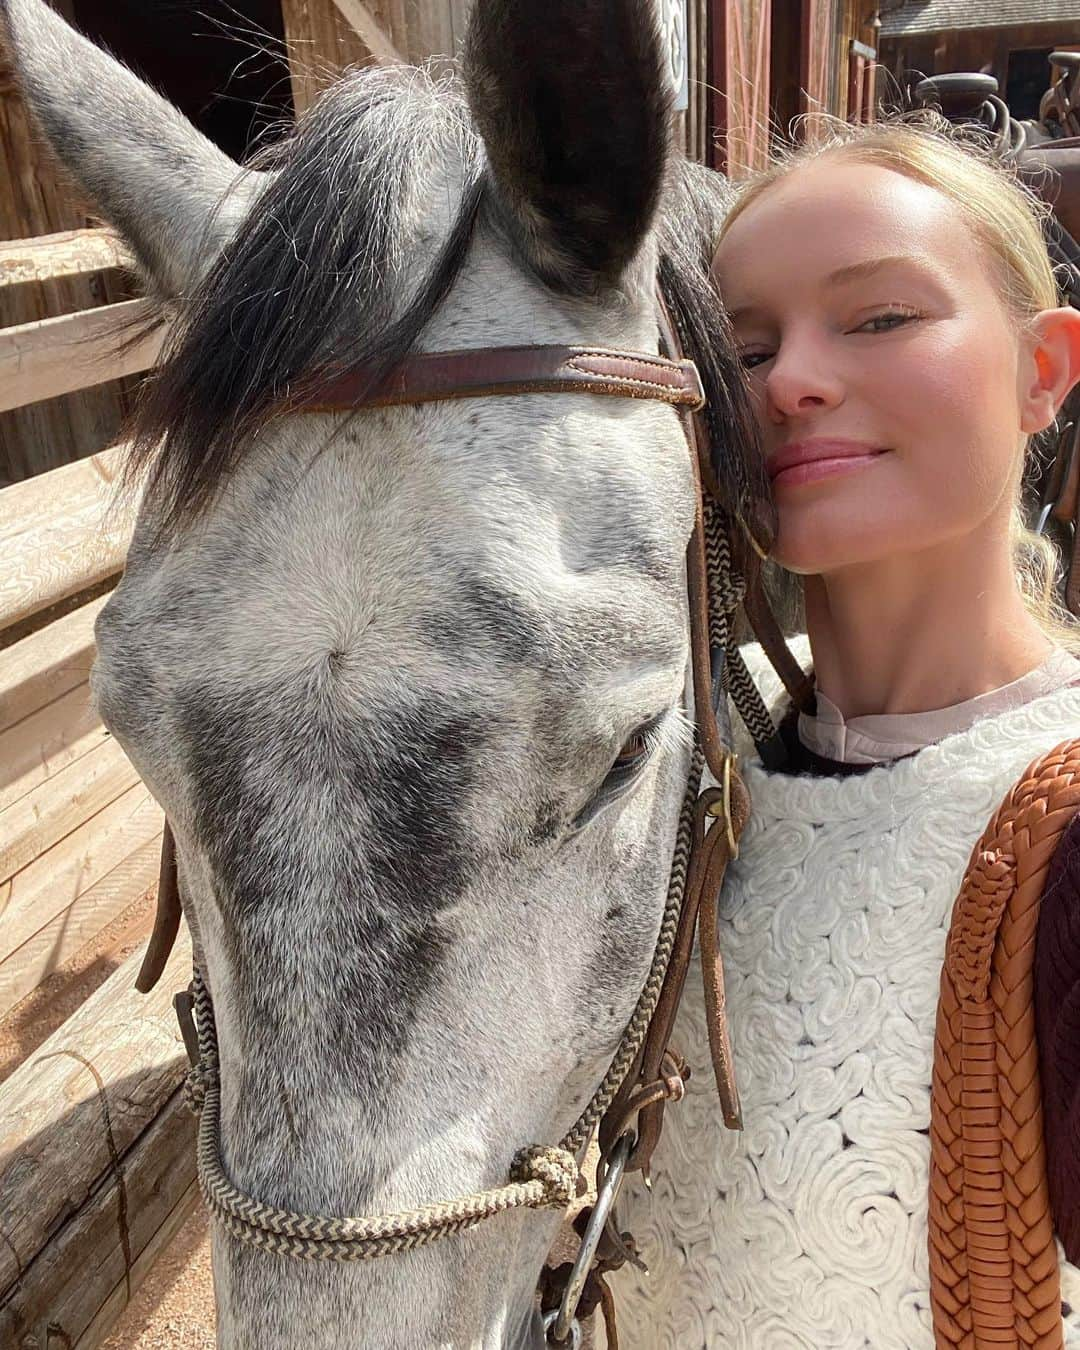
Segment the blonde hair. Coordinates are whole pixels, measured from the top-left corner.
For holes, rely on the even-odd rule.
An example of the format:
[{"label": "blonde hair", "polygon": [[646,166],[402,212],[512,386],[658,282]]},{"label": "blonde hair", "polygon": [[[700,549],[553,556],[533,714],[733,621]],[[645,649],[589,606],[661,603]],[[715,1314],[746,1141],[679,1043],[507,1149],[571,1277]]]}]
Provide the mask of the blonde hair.
[{"label": "blonde hair", "polygon": [[[802,120],[805,141],[779,151],[770,166],[736,186],[736,199],[721,228],[720,240],[747,209],[775,184],[802,167],[824,159],[885,167],[932,188],[954,203],[996,269],[1004,303],[1022,333],[1028,333],[1035,315],[1062,303],[1040,224],[1049,211],[1020,180],[1015,171],[979,134],[954,126],[935,113],[921,113],[870,124],[850,124],[834,118],[813,116]],[[1017,584],[1029,611],[1054,643],[1080,654],[1080,625],[1060,606],[1059,591],[1062,561],[1052,542],[1025,527],[1019,496],[1013,511],[1011,532]]]}]

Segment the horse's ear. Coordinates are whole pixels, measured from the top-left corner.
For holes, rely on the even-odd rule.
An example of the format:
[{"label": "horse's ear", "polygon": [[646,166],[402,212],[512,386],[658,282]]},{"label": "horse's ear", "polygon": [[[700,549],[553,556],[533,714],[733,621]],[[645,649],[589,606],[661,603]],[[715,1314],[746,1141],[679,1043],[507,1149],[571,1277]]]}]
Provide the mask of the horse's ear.
[{"label": "horse's ear", "polygon": [[499,206],[519,251],[544,280],[562,290],[589,291],[618,281],[650,229],[664,177],[671,139],[670,95],[655,6],[650,0],[479,0],[474,6],[463,58],[470,108],[485,145]]},{"label": "horse's ear", "polygon": [[170,296],[187,290],[212,261],[255,191],[257,175],[243,175],[239,166],[201,135],[173,106],[56,15],[42,0],[0,0],[0,32],[28,105],[58,157],[79,188],[128,241],[153,288]]}]

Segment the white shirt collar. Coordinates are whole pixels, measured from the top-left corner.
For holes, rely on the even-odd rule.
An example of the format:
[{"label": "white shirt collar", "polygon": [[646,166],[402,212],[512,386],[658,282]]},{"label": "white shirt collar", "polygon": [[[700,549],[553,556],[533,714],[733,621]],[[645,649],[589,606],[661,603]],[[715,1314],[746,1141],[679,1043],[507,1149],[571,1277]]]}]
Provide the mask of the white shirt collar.
[{"label": "white shirt collar", "polygon": [[1043,664],[1003,687],[943,709],[915,713],[859,716],[847,722],[838,708],[820,692],[816,695],[816,714],[800,713],[798,727],[800,741],[810,751],[833,762],[855,764],[875,764],[899,759],[970,728],[979,719],[1012,710],[1080,679],[1080,660],[1060,648],[1055,648]]}]

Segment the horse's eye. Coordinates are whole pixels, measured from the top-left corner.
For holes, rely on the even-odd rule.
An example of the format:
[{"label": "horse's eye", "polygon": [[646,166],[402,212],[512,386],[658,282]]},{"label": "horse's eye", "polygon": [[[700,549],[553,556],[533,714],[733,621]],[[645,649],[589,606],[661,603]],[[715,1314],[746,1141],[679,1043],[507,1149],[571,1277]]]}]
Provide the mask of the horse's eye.
[{"label": "horse's eye", "polygon": [[646,728],[638,728],[623,744],[617,756],[613,767],[619,769],[634,768],[648,756],[652,748]]},{"label": "horse's eye", "polygon": [[620,798],[623,791],[631,786],[659,744],[665,715],[661,714],[636,728],[625,740],[604,779],[587,804],[572,823],[571,834],[575,833],[591,820],[605,807]]},{"label": "horse's eye", "polygon": [[659,740],[662,716],[641,725],[632,732],[623,743],[605,779],[602,790],[617,789],[632,780],[654,751]]}]

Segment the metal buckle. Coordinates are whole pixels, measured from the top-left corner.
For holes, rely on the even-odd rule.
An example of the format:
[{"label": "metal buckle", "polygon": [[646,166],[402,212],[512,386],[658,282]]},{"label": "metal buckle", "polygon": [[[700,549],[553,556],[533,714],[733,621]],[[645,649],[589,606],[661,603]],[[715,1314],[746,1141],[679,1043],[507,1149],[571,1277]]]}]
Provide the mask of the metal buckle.
[{"label": "metal buckle", "polygon": [[722,819],[726,833],[730,861],[739,857],[739,846],[734,830],[731,806],[731,774],[737,766],[737,756],[728,750],[725,754],[721,776],[721,795],[719,801],[712,802],[707,809],[707,813],[717,819]]},{"label": "metal buckle", "polygon": [[542,1317],[546,1346],[569,1346],[569,1350],[580,1350],[582,1342],[582,1332],[580,1324],[576,1319],[571,1320],[569,1340],[553,1341],[549,1335],[559,1315],[559,1310],[551,1310]]},{"label": "metal buckle", "polygon": [[607,1161],[607,1168],[578,1251],[566,1283],[559,1307],[545,1315],[544,1323],[549,1345],[564,1346],[569,1339],[570,1350],[577,1350],[581,1342],[581,1330],[575,1314],[602,1235],[621,1186],[626,1166],[635,1142],[633,1133],[628,1131],[618,1139]]},{"label": "metal buckle", "polygon": [[678,364],[688,375],[692,376],[694,403],[682,405],[687,412],[700,412],[705,408],[707,401],[699,370],[695,362],[687,357],[675,358]]}]

